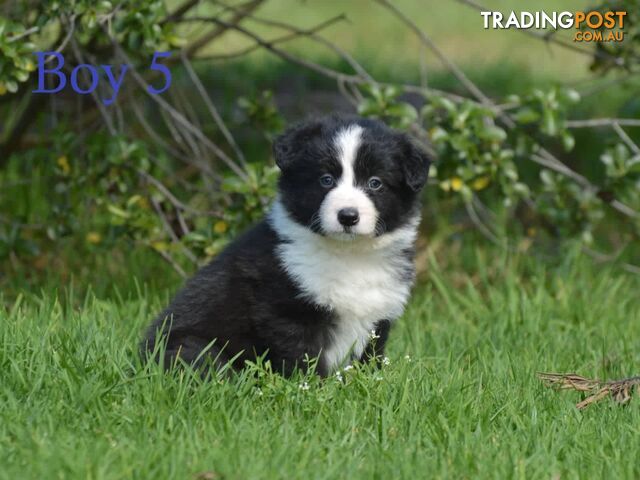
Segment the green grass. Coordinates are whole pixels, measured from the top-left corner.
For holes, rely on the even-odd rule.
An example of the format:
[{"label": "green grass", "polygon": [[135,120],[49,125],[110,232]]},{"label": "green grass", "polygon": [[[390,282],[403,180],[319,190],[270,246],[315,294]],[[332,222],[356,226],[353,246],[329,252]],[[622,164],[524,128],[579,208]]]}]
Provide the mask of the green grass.
[{"label": "green grass", "polygon": [[[164,293],[141,291],[127,298],[99,299],[89,293],[83,301],[74,292],[26,294],[0,311],[0,479],[87,478],[196,478],[200,472],[214,472],[224,479],[325,478],[638,478],[640,474],[640,396],[625,408],[605,401],[579,413],[574,407],[579,394],[545,389],[535,377],[536,371],[576,371],[586,376],[617,377],[640,373],[640,280],[617,270],[603,269],[569,256],[560,265],[546,267],[529,258],[509,258],[497,251],[485,250],[465,259],[466,273],[450,263],[462,255],[423,261],[427,269],[407,311],[394,329],[387,354],[392,362],[381,371],[366,367],[343,373],[344,384],[333,378],[322,381],[314,377],[287,379],[263,373],[204,383],[187,372],[163,374],[156,367],[139,365],[135,352],[141,329],[166,299]],[[308,381],[308,391],[299,387]]]}]

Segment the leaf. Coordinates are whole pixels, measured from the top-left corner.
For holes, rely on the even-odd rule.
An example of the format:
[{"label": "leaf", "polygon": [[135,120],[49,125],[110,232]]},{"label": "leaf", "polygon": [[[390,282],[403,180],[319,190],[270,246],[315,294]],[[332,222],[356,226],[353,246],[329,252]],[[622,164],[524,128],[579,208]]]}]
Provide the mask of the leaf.
[{"label": "leaf", "polygon": [[574,150],[573,149],[575,145],[575,139],[572,134],[565,130],[562,134],[562,141],[564,149],[568,152],[572,150]]},{"label": "leaf", "polygon": [[429,137],[431,141],[435,143],[446,140],[447,139],[449,135],[447,131],[442,128],[443,127],[436,126],[429,130]]},{"label": "leaf", "polygon": [[555,113],[551,110],[546,109],[543,114],[542,131],[550,136],[556,136],[558,129],[557,125],[557,121]]},{"label": "leaf", "polygon": [[521,124],[528,124],[536,122],[540,119],[540,114],[532,108],[528,107],[524,107],[517,112],[514,116],[516,121]]},{"label": "leaf", "polygon": [[453,177],[450,181],[451,191],[452,189],[455,193],[461,190],[464,184],[461,178],[457,177]]},{"label": "leaf", "polygon": [[121,218],[126,219],[130,218],[130,214],[124,210],[114,205],[108,205],[107,207],[108,211],[114,215],[115,216]]},{"label": "leaf", "polygon": [[11,93],[15,93],[18,89],[18,83],[12,80],[9,80],[5,82],[6,89]]},{"label": "leaf", "polygon": [[483,176],[475,179],[472,183],[472,189],[476,191],[478,191],[482,190],[488,186],[490,182],[490,180],[488,176]]},{"label": "leaf", "polygon": [[369,116],[374,115],[379,113],[379,104],[372,99],[364,99],[358,106],[358,113],[363,116]]},{"label": "leaf", "polygon": [[501,142],[505,141],[507,137],[507,133],[501,128],[494,125],[490,125],[483,130],[482,133],[483,138],[493,142]]}]

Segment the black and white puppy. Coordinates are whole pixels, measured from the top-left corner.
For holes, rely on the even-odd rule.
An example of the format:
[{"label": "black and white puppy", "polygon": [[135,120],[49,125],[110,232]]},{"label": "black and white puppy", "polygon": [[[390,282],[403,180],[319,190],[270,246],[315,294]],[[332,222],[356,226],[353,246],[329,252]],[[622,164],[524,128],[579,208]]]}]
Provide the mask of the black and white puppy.
[{"label": "black and white puppy", "polygon": [[331,116],[293,126],[274,142],[275,160],[281,171],[277,198],[268,216],[234,242],[192,278],[150,327],[143,347],[148,353],[161,338],[166,341],[165,366],[179,357],[188,363],[198,363],[207,356],[220,366],[235,357],[233,366],[240,369],[246,361],[260,356],[270,361],[273,369],[289,376],[294,368],[306,369],[306,358],[317,358],[317,373],[326,375],[350,362],[382,354],[391,324],[402,314],[414,279],[414,243],[420,218],[419,193],[428,178],[429,158],[404,134],[393,130],[378,121],[349,116]]}]

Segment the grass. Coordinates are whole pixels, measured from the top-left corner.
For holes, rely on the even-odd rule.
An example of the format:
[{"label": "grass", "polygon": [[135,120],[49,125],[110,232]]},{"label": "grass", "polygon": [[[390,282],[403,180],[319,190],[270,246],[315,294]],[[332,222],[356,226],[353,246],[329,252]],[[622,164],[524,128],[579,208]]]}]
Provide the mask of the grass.
[{"label": "grass", "polygon": [[[428,271],[415,292],[407,312],[394,329],[388,352],[391,363],[380,371],[364,366],[343,373],[343,383],[335,377],[322,381],[314,377],[287,380],[258,368],[231,380],[204,382],[185,371],[163,374],[154,366],[138,364],[135,352],[141,329],[167,298],[141,289],[135,295],[107,298],[49,291],[39,295],[25,294],[0,309],[0,479],[83,478],[223,478],[227,479],[294,478],[638,478],[640,474],[640,397],[624,408],[605,401],[579,413],[574,406],[580,395],[545,389],[534,376],[537,371],[576,371],[584,375],[605,378],[637,374],[640,369],[640,279],[615,270],[603,269],[570,255],[559,265],[545,266],[529,258],[487,250],[427,262]],[[452,264],[464,260],[464,271]]]}]

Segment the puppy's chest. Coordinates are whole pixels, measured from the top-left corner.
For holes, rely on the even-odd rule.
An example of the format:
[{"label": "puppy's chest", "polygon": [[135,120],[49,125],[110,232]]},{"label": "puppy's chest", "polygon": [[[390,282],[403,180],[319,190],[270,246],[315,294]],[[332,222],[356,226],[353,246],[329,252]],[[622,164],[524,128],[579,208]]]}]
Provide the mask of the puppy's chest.
[{"label": "puppy's chest", "polygon": [[280,260],[287,272],[301,291],[303,297],[331,311],[335,320],[330,336],[331,342],[323,347],[323,355],[328,368],[332,369],[346,358],[350,353],[356,357],[360,356],[376,323],[382,319],[393,320],[401,315],[410,292],[411,285],[412,259],[399,253],[393,254],[383,251],[359,251],[353,248],[343,252],[313,248],[313,245],[281,244],[279,251]]},{"label": "puppy's chest", "polygon": [[393,319],[401,314],[409,293],[411,282],[412,260],[400,254],[392,255],[384,251],[359,252],[355,249],[343,252],[328,251],[295,244],[282,244],[279,250],[280,259],[287,272],[302,291],[303,295],[317,304],[334,311],[339,317],[354,318]]}]

